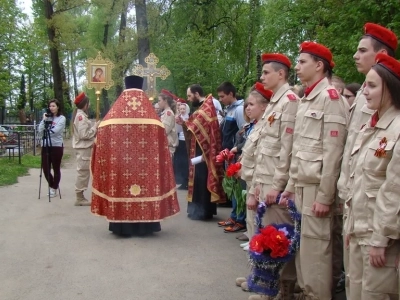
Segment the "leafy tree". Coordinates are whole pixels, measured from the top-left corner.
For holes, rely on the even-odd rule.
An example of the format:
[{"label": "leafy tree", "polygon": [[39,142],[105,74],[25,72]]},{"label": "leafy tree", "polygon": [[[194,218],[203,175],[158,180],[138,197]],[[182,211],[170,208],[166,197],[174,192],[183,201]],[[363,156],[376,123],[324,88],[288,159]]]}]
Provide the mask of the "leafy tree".
[{"label": "leafy tree", "polygon": [[17,108],[19,112],[19,117],[21,125],[26,123],[26,120],[25,107],[27,103],[26,90],[25,81],[25,77],[23,73],[21,77],[20,88],[20,92],[18,101],[17,106]]}]

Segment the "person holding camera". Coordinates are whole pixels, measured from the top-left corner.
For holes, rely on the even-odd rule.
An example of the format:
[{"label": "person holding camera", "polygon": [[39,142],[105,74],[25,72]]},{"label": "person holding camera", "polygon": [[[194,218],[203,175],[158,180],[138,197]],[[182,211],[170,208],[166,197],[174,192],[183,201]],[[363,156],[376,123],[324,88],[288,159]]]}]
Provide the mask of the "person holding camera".
[{"label": "person holding camera", "polygon": [[[43,118],[39,125],[39,134],[43,136],[41,146],[42,146],[41,155],[42,168],[46,179],[50,188],[50,197],[56,197],[61,177],[61,163],[63,155],[63,134],[66,123],[66,118],[61,114],[59,101],[55,99],[49,100],[47,111],[43,116]],[[53,175],[51,172],[51,167],[53,170]]]},{"label": "person holding camera", "polygon": [[75,187],[76,195],[76,199],[75,206],[91,206],[90,202],[84,197],[83,193],[88,187],[90,175],[90,165],[91,153],[98,126],[101,121],[97,121],[93,126],[87,115],[89,107],[89,99],[83,91],[75,98],[74,103],[76,106],[72,118],[73,124],[72,128],[73,138],[72,145],[76,152],[77,170],[78,175],[76,181]]}]

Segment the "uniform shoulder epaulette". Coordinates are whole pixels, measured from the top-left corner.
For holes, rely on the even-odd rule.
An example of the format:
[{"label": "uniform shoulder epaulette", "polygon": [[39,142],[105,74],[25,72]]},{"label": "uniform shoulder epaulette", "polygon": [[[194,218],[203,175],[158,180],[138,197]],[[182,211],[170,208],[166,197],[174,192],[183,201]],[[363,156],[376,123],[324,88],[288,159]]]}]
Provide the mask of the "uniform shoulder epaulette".
[{"label": "uniform shoulder epaulette", "polygon": [[296,101],[297,99],[296,95],[294,94],[287,94],[288,99],[291,101]]},{"label": "uniform shoulder epaulette", "polygon": [[331,100],[339,100],[339,95],[336,89],[328,89],[327,91]]}]

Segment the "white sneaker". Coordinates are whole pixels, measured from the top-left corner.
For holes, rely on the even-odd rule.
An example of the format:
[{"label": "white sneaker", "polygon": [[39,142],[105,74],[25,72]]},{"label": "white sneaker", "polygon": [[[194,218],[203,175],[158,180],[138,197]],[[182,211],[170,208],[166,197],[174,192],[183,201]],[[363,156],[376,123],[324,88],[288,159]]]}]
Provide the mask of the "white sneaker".
[{"label": "white sneaker", "polygon": [[57,195],[57,190],[52,188],[50,188],[50,197],[56,197]]},{"label": "white sneaker", "polygon": [[244,247],[243,248],[244,251],[249,251],[249,245],[248,245]]},{"label": "white sneaker", "polygon": [[239,247],[243,248],[249,245],[249,242],[246,242],[239,245],[241,246]]}]

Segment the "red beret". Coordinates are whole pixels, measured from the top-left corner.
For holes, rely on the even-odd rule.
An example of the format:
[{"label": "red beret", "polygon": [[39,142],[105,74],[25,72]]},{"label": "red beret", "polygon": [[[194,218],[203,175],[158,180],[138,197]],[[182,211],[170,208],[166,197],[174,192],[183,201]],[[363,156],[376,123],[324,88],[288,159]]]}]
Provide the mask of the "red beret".
[{"label": "red beret", "polygon": [[268,62],[275,62],[280,63],[286,66],[290,69],[291,67],[291,63],[288,57],[282,54],[276,53],[264,53],[261,58],[263,63]]},{"label": "red beret", "polygon": [[364,26],[364,31],[365,35],[369,36],[382,43],[387,46],[394,51],[397,49],[398,42],[397,37],[392,31],[384,27],[377,24],[371,23],[366,23]]},{"label": "red beret", "polygon": [[84,92],[79,93],[81,94],[77,94],[79,95],[75,98],[74,103],[75,104],[77,105],[86,98],[86,96]]},{"label": "red beret", "polygon": [[259,93],[265,98],[268,100],[270,100],[273,94],[272,90],[267,90],[262,83],[258,82],[256,82],[255,86],[254,84],[254,89]]},{"label": "red beret", "polygon": [[162,93],[170,97],[174,100],[177,100],[178,98],[178,97],[169,91],[165,89],[162,89],[161,92]]},{"label": "red beret", "polygon": [[186,104],[186,101],[185,100],[181,98],[177,98],[176,102],[177,100],[177,103],[181,103]]},{"label": "red beret", "polygon": [[400,80],[400,62],[394,58],[386,54],[382,53],[378,53],[375,59],[377,64],[381,65],[383,67],[393,74],[396,78]]},{"label": "red beret", "polygon": [[332,69],[335,65],[333,61],[333,57],[331,51],[326,47],[324,45],[313,42],[303,42],[300,46],[300,53],[307,53],[318,57],[324,60],[329,63],[329,64]]}]

